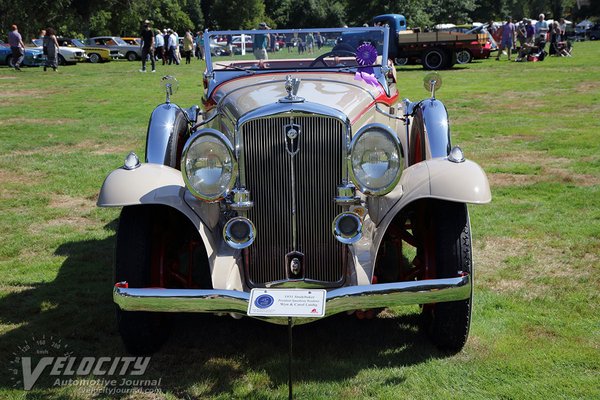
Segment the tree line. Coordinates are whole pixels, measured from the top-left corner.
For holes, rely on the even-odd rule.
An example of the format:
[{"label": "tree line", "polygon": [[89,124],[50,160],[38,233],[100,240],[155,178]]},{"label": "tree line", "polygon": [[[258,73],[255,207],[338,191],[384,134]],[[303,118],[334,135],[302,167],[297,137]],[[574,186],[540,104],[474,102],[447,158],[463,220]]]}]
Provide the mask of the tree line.
[{"label": "tree line", "polygon": [[438,23],[468,23],[474,21],[503,20],[510,15],[516,20],[524,17],[537,18],[538,13],[545,13],[547,18],[563,17],[577,21],[586,18],[598,19],[600,15],[600,1],[596,0],[382,0],[248,0],[241,1],[225,0],[0,0],[0,20],[4,39],[11,24],[16,24],[25,38],[35,37],[40,30],[52,26],[60,35],[78,37],[104,35],[138,36],[142,22],[149,19],[156,28],[172,28],[180,33],[190,28],[194,31],[239,29],[255,28],[259,22],[266,22],[273,28],[292,28],[358,26],[368,22],[373,16],[386,13],[399,13],[405,15],[410,27],[432,26]]}]

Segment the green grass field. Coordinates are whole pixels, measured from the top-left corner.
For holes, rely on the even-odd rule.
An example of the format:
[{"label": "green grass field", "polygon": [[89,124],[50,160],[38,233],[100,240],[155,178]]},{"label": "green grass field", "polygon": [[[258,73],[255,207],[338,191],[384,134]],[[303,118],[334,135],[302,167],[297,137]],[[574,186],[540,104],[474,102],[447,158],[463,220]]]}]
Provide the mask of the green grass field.
[{"label": "green grass field", "polygon": [[[485,60],[441,72],[445,83],[437,95],[449,108],[453,141],[488,172],[493,195],[492,204],[470,207],[475,259],[475,306],[471,333],[464,351],[451,357],[438,351],[417,333],[417,307],[395,310],[369,322],[341,316],[294,328],[296,399],[599,399],[600,389],[600,42],[576,43],[573,58],[550,58],[538,64]],[[195,60],[189,65],[157,66],[158,74],[139,74],[140,63],[114,62],[100,65],[82,64],[44,73],[39,67],[19,72],[0,67],[0,351],[0,398],[52,399],[91,398],[82,385],[55,387],[47,372],[31,391],[19,390],[10,366],[24,345],[42,337],[60,340],[60,351],[71,351],[73,356],[126,356],[116,329],[111,295],[113,251],[119,210],[95,208],[98,191],[107,173],[119,166],[130,149],[143,156],[148,119],[153,107],[165,99],[158,80],[167,73],[177,76],[181,88],[172,100],[185,107],[201,102],[203,64]],[[144,379],[161,379],[159,393],[119,395],[97,394],[96,398],[216,398],[287,399],[287,328],[250,320],[202,315],[174,317],[172,338],[152,360]],[[428,96],[421,85],[425,72],[415,65],[398,68],[400,95],[415,100]]]}]

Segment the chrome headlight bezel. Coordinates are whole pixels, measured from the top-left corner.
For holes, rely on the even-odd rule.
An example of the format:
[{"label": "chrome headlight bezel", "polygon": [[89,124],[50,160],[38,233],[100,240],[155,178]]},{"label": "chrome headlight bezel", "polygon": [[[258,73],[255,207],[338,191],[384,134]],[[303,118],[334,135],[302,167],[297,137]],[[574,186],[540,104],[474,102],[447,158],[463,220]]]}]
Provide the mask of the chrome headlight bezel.
[{"label": "chrome headlight bezel", "polygon": [[[238,166],[233,147],[229,139],[222,133],[214,129],[206,128],[197,132],[188,139],[183,149],[181,160],[181,170],[184,181],[188,190],[196,197],[205,201],[212,202],[220,200],[226,196],[233,188],[237,179],[238,170]],[[201,144],[199,143],[206,138],[217,139],[224,148],[231,162],[229,169],[231,170],[231,176],[225,183],[223,190],[217,193],[203,193],[199,188],[194,187],[188,176],[187,164],[189,151],[195,146]]]},{"label": "chrome headlight bezel", "polygon": [[[351,180],[360,191],[367,195],[381,196],[391,192],[396,186],[400,179],[404,164],[402,151],[400,141],[394,132],[388,126],[378,123],[372,123],[364,126],[355,134],[351,142],[348,155],[348,170]],[[393,146],[393,150],[397,155],[397,170],[391,180],[380,186],[375,187],[361,180],[360,176],[356,172],[353,157],[357,144],[368,136],[370,134],[383,134],[385,138],[389,140],[389,144]]]}]

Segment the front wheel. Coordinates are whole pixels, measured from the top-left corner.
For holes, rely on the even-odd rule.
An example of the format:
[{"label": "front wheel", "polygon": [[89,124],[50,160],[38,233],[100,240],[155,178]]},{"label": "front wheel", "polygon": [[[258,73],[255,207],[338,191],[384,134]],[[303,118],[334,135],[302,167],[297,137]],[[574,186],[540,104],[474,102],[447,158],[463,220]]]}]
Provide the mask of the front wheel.
[{"label": "front wheel", "polygon": [[456,62],[459,64],[466,64],[470,62],[471,62],[472,58],[471,53],[467,50],[461,50],[456,53]]},{"label": "front wheel", "polygon": [[62,66],[66,66],[67,64],[67,62],[65,58],[60,54],[58,54],[58,65]]},{"label": "front wheel", "polygon": [[128,52],[126,55],[126,59],[129,61],[136,61],[137,59],[137,54],[134,52]]},{"label": "front wheel", "polygon": [[[436,279],[452,278],[464,275],[471,275],[471,291],[473,274],[470,224],[466,204],[443,201],[432,201],[430,228],[426,234],[425,247],[426,256],[434,267]],[[425,305],[423,309],[423,315],[430,338],[438,348],[445,351],[458,352],[463,348],[468,337],[471,319],[472,295],[464,300]]]},{"label": "front wheel", "polygon": [[[123,208],[120,217],[117,235],[115,266],[115,282],[127,281],[130,287],[141,288],[154,286],[152,279],[152,239],[154,227],[152,226],[153,216],[150,208],[141,206]],[[130,353],[134,355],[147,355],[156,352],[168,338],[166,315],[161,313],[125,311],[116,306],[116,316],[118,329],[126,349]]]}]

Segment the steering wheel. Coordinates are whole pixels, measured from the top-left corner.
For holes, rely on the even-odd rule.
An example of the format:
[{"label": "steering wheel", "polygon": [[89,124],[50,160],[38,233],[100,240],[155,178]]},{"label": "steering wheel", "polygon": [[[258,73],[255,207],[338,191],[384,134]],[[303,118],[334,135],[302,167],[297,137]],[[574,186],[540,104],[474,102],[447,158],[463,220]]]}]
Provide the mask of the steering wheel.
[{"label": "steering wheel", "polygon": [[[335,48],[335,46],[332,50],[321,55],[314,59],[308,67],[314,67],[318,62],[322,63],[326,67],[330,67],[324,60],[325,58],[333,56],[351,56],[356,57],[356,53],[352,50],[345,48]],[[350,48],[350,46],[347,47]]]}]

